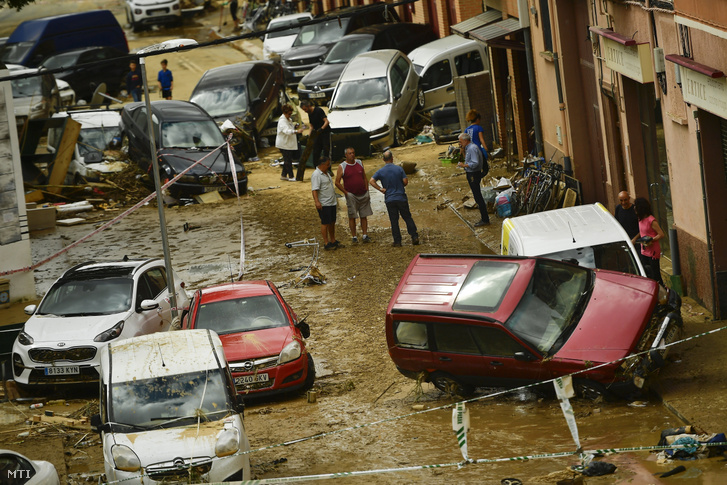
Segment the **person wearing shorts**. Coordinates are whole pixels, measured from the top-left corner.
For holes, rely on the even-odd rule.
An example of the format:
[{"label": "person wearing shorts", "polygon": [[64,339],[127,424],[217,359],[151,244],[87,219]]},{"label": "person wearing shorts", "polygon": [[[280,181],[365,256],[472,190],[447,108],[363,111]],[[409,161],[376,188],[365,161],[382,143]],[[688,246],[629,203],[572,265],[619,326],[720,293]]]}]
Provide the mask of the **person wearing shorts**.
[{"label": "person wearing shorts", "polygon": [[345,149],[345,160],[338,167],[335,181],[335,185],[345,196],[348,210],[349,226],[351,232],[353,244],[358,242],[356,223],[356,218],[360,219],[362,235],[362,242],[367,243],[371,241],[367,233],[367,217],[373,214],[371,207],[369,194],[368,190],[369,186],[362,161],[355,158],[355,150],[352,146]]},{"label": "person wearing shorts", "polygon": [[158,72],[158,82],[160,90],[161,97],[166,100],[172,100],[173,78],[172,71],[167,68],[168,64],[167,60],[163,59],[160,64],[162,69]]},{"label": "person wearing shorts", "polygon": [[315,205],[318,211],[321,222],[321,233],[324,243],[324,249],[328,250],[337,249],[343,247],[335,238],[335,227],[337,203],[333,180],[328,173],[331,163],[329,157],[322,157],[311,178],[312,193]]}]

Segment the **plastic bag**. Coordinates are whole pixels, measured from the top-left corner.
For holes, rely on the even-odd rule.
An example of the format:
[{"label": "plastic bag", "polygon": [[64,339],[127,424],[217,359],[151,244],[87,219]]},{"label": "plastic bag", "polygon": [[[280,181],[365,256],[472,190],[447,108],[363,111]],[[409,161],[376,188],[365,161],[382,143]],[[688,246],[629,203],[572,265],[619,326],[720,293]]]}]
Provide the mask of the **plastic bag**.
[{"label": "plastic bag", "polygon": [[496,201],[495,203],[497,216],[501,218],[510,217],[512,214],[512,207],[509,193],[503,192],[496,197]]}]

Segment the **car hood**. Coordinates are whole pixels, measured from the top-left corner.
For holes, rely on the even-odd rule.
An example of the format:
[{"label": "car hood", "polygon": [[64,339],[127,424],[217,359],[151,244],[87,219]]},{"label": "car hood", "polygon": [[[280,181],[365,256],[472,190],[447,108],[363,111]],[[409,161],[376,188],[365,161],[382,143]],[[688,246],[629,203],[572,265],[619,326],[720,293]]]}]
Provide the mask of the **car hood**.
[{"label": "car hood", "polygon": [[215,446],[219,433],[224,429],[226,420],[210,421],[206,422],[202,420],[198,430],[196,425],[162,429],[135,433],[114,433],[110,436],[115,444],[125,445],[134,450],[144,467],[148,465],[172,460],[177,457],[187,458],[192,457],[215,457]]},{"label": "car hood", "polygon": [[[177,174],[181,172],[197,161],[200,160],[213,151],[209,149],[164,148],[158,151],[162,163],[168,164],[173,170]],[[219,174],[231,174],[227,155],[224,148],[220,150],[217,150],[203,161],[192,168],[187,174],[194,175],[208,174],[210,169]]]},{"label": "car hood", "polygon": [[387,103],[379,106],[361,109],[331,110],[328,115],[329,123],[332,129],[345,128],[360,127],[369,132],[379,129],[388,123],[392,106],[391,104]]},{"label": "car hood", "polygon": [[285,60],[289,61],[301,59],[305,59],[322,56],[326,54],[332,44],[313,44],[309,45],[292,47],[281,57]]},{"label": "car hood", "polygon": [[98,334],[109,329],[121,320],[125,320],[128,316],[127,312],[107,315],[79,317],[60,317],[48,315],[34,315],[25,324],[24,331],[34,339],[34,346],[46,342],[66,342],[67,346],[72,346],[71,342],[80,342],[89,343]]},{"label": "car hood", "polygon": [[649,322],[656,302],[656,282],[640,277],[603,271],[596,271],[595,285],[586,309],[572,335],[556,354],[556,358],[590,361],[596,363],[608,362],[628,355],[636,345]]},{"label": "car hood", "polygon": [[226,357],[229,362],[234,362],[276,355],[279,354],[283,347],[293,339],[293,330],[289,326],[246,332],[220,335]]},{"label": "car hood", "polygon": [[297,36],[297,34],[293,35],[266,39],[264,43],[265,48],[268,52],[279,53],[286,51],[290,49]]},{"label": "car hood", "polygon": [[342,63],[338,64],[321,64],[314,69],[302,78],[301,83],[306,86],[307,90],[318,84],[326,86],[333,84],[338,80],[346,64]]}]

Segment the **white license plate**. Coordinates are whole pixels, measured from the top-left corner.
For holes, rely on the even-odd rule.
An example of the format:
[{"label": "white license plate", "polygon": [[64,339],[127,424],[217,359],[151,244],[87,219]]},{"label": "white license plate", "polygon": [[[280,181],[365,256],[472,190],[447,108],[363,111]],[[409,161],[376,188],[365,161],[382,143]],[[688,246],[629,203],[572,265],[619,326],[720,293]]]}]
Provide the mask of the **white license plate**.
[{"label": "white license plate", "polygon": [[228,188],[227,187],[226,185],[221,185],[223,186],[207,186],[203,189],[205,193],[212,192],[218,192],[223,191]]},{"label": "white license plate", "polygon": [[309,73],[310,71],[311,70],[308,70],[304,71],[294,71],[293,73],[295,77],[302,77]]},{"label": "white license plate", "polygon": [[45,375],[71,375],[80,374],[80,366],[58,366],[56,367],[49,367],[44,370]]},{"label": "white license plate", "polygon": [[327,95],[323,92],[312,92],[314,93],[310,93],[309,96],[311,98],[323,98]]},{"label": "white license plate", "polygon": [[235,385],[240,385],[257,383],[262,382],[268,382],[269,378],[267,373],[263,373],[259,374],[235,377]]}]

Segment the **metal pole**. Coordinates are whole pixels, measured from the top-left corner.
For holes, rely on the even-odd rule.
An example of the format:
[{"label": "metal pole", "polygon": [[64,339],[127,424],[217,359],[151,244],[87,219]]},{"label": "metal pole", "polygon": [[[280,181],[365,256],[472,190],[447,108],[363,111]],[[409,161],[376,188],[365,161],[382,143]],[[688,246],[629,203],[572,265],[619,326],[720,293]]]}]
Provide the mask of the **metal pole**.
[{"label": "metal pole", "polygon": [[149,97],[148,83],[146,74],[145,61],[145,57],[140,57],[141,72],[143,83],[150,145],[150,151],[153,167],[153,178],[155,186],[159,216],[162,242],[167,280],[167,286],[170,297],[171,311],[172,319],[177,318],[177,305],[176,292],[167,236],[163,197],[162,193],[156,147],[155,138],[155,134],[152,119],[151,105]]}]

